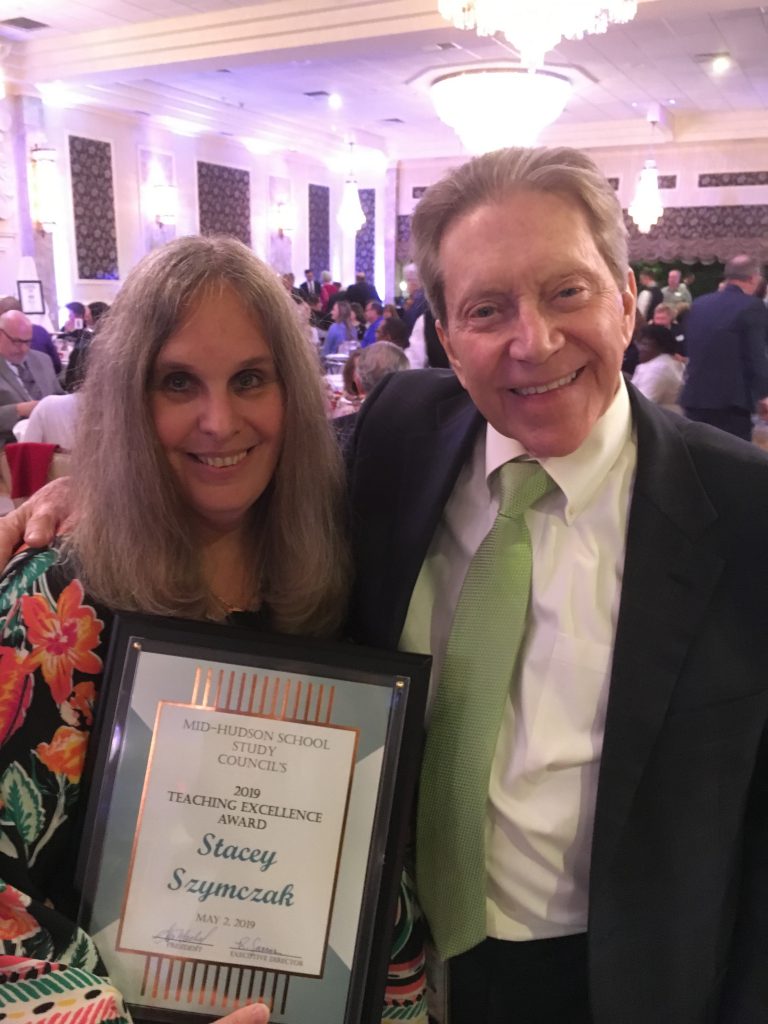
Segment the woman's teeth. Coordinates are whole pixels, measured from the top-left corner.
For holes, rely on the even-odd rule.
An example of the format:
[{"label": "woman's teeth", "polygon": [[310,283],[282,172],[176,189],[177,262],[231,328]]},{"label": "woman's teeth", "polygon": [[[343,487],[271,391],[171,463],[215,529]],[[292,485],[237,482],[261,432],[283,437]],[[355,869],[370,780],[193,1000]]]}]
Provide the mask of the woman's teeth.
[{"label": "woman's teeth", "polygon": [[233,466],[242,461],[247,456],[247,451],[243,451],[229,456],[213,456],[195,455],[195,458],[203,464],[217,468],[221,468]]}]

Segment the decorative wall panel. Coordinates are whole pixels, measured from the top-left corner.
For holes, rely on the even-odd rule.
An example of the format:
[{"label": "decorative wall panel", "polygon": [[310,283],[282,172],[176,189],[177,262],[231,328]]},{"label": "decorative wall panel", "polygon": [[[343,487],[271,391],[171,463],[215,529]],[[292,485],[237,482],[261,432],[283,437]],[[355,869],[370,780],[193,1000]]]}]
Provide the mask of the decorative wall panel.
[{"label": "decorative wall panel", "polygon": [[758,186],[768,184],[768,170],[764,171],[746,172],[709,173],[699,174],[698,183],[700,188],[709,187]]},{"label": "decorative wall panel", "polygon": [[629,233],[629,254],[632,261],[659,259],[669,263],[676,260],[710,262],[714,260],[725,262],[731,257],[743,252],[757,257],[764,261],[768,260],[768,205],[740,205],[736,206],[704,206],[668,208],[658,223],[646,235],[640,234],[625,211],[625,220]]},{"label": "decorative wall panel", "polygon": [[610,186],[616,191],[618,191],[620,183],[620,179],[617,177],[608,177],[607,180]]},{"label": "decorative wall panel", "polygon": [[407,215],[397,215],[396,230],[396,238],[395,253],[396,261],[401,264],[405,264],[411,261],[412,257],[411,252],[411,224],[412,216]]},{"label": "decorative wall panel", "polygon": [[314,271],[316,279],[320,280],[321,271],[330,269],[330,190],[328,186],[309,184],[308,189],[309,249],[309,267]]},{"label": "decorative wall panel", "polygon": [[110,143],[70,135],[69,142],[70,172],[73,204],[78,278],[88,280],[119,279],[111,150]]},{"label": "decorative wall panel", "polygon": [[225,235],[234,237],[250,246],[251,236],[250,174],[244,170],[198,161],[198,196],[200,233],[204,235]]},{"label": "decorative wall panel", "polygon": [[355,244],[355,266],[356,272],[364,272],[369,283],[374,280],[375,258],[375,202],[376,198],[375,189],[359,189],[358,192],[362,209],[366,217],[366,222],[357,233]]},{"label": "decorative wall panel", "polygon": [[416,200],[421,199],[427,190],[427,186],[416,186],[412,188],[412,198]]},{"label": "decorative wall panel", "polygon": [[659,189],[675,189],[677,186],[677,175],[657,175]]}]

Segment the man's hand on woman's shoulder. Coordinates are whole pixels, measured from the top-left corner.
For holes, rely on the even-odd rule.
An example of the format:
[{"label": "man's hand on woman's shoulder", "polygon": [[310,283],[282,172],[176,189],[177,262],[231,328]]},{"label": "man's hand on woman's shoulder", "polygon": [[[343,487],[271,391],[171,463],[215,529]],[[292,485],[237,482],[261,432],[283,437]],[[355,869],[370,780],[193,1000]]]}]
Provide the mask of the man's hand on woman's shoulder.
[{"label": "man's hand on woman's shoulder", "polygon": [[34,547],[44,547],[51,543],[56,535],[66,531],[67,521],[72,510],[70,479],[66,476],[51,482],[24,502],[21,506],[0,519],[0,568],[4,568],[16,549],[23,541]]}]

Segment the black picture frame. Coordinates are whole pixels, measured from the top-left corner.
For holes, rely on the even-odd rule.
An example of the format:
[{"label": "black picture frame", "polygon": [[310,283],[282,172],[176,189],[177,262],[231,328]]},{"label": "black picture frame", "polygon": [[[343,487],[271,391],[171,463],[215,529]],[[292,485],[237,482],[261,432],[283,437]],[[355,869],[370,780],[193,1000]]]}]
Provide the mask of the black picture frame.
[{"label": "black picture frame", "polygon": [[[424,733],[423,724],[431,661],[428,657],[256,632],[242,627],[120,613],[116,618],[106,667],[104,693],[86,778],[89,794],[77,874],[82,895],[79,923],[93,934],[113,981],[123,992],[135,1020],[153,1024],[211,1020],[259,997],[272,1003],[272,1024],[378,1024],[381,1016],[402,867],[409,830]],[[234,718],[263,728],[265,721],[278,722],[316,744],[323,729],[349,746],[354,731],[354,757],[344,815],[354,806],[357,822],[370,820],[370,831],[348,828],[341,833],[320,976],[227,962],[193,945],[208,932],[164,927],[150,935],[161,951],[123,947],[130,917],[151,931],[151,917],[169,896],[149,880],[164,848],[152,846],[157,834],[174,835],[176,808],[167,807],[168,817],[141,818],[164,801],[166,766],[175,763],[170,751],[178,749],[184,764],[194,764],[195,748],[210,743],[184,733],[183,745],[164,742],[166,720],[187,730],[197,728],[195,714],[219,732]],[[338,931],[352,950],[345,995],[339,988],[339,958],[330,941]],[[348,912],[358,896],[345,878],[362,878],[356,926]],[[310,849],[300,843],[282,844],[290,862],[297,849]],[[250,956],[278,952],[271,947],[245,947]],[[177,699],[195,676],[193,700]],[[155,702],[155,730],[145,728]],[[358,864],[358,874],[344,871],[348,863]],[[202,852],[183,845],[184,857]],[[233,827],[226,842],[243,831]],[[109,920],[119,904],[119,921]],[[137,976],[144,957],[141,989]],[[130,911],[138,899],[141,913]],[[277,732],[286,741],[292,733]]]},{"label": "black picture frame", "polygon": [[22,312],[28,315],[41,315],[45,313],[42,285],[41,280],[17,280],[17,294],[22,308]]}]

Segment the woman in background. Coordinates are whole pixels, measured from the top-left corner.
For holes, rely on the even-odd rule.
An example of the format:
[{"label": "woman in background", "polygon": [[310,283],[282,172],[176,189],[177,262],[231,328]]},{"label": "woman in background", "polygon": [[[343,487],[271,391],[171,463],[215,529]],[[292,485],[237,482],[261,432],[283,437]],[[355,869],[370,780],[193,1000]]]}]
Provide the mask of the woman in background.
[{"label": "woman in background", "polygon": [[334,354],[340,351],[341,346],[350,342],[357,342],[357,330],[353,317],[351,305],[347,301],[342,300],[335,303],[331,314],[333,321],[327,333],[322,349],[322,356]]},{"label": "woman in background", "polygon": [[[77,1006],[90,1024],[128,1021],[120,995],[110,986],[93,942],[72,923],[77,901],[73,880],[83,768],[100,687],[114,609],[233,622],[290,633],[331,636],[345,616],[349,561],[342,535],[342,471],[335,443],[327,426],[316,357],[303,336],[289,297],[271,271],[235,240],[192,237],[176,241],[146,257],[127,278],[91,350],[73,457],[74,526],[67,538],[48,548],[24,551],[13,560],[0,584],[0,778],[0,932],[6,956],[0,962],[0,1009],[10,1020],[44,1022],[74,1019]],[[262,1011],[248,1011],[242,1022],[263,1020]],[[62,983],[50,986],[51,971]]]}]

